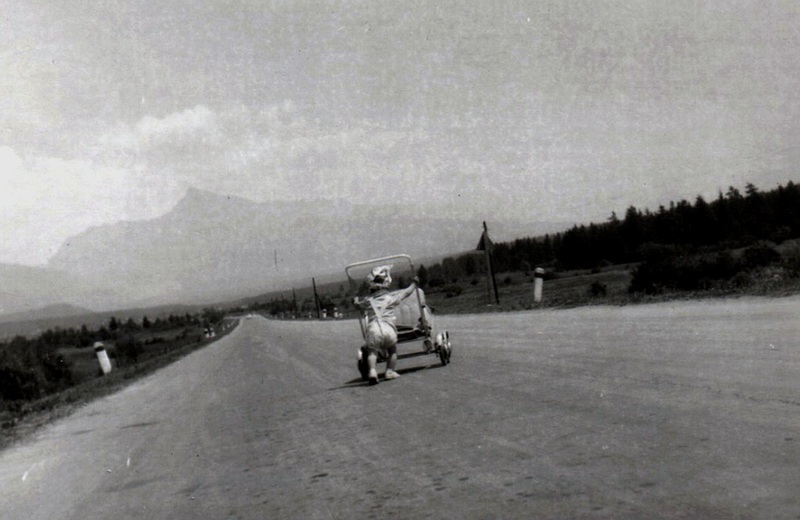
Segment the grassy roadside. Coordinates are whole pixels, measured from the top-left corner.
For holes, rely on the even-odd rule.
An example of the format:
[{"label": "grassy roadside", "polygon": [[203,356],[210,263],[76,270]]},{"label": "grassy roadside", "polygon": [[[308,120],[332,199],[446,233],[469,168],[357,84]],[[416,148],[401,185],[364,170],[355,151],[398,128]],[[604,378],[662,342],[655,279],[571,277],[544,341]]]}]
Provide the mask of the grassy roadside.
[{"label": "grassy roadside", "polygon": [[[757,242],[746,247],[724,249],[678,250],[666,246],[650,247],[642,261],[625,264],[602,262],[591,269],[565,270],[545,266],[543,300],[534,301],[534,273],[527,262],[519,262],[521,270],[500,271],[495,276],[499,294],[498,304],[483,269],[473,266],[468,270],[451,258],[446,271],[439,263],[429,267],[421,278],[428,303],[438,314],[456,314],[531,310],[545,308],[567,308],[586,305],[626,305],[654,302],[747,296],[779,296],[800,293],[800,239],[790,239],[779,243]],[[355,294],[365,295],[368,290],[365,273],[354,273],[354,284],[344,277],[316,287],[319,305],[315,305],[315,295],[309,291],[278,291],[252,299],[239,310],[255,311],[280,319],[315,319],[322,308],[330,316],[353,318],[359,314],[352,304]],[[413,276],[408,270],[398,269],[396,287],[400,287]],[[430,276],[435,269],[436,278]],[[420,276],[421,266],[415,275]]]},{"label": "grassy roadside", "polygon": [[12,412],[4,412],[0,432],[0,451],[28,437],[38,429],[60,418],[68,416],[76,409],[92,401],[114,393],[122,388],[139,379],[149,375],[181,358],[222,338],[234,330],[238,324],[238,320],[234,325],[219,332],[214,338],[208,338],[198,342],[190,342],[134,364],[115,368],[112,372],[104,376],[93,378],[63,391],[25,403]]},{"label": "grassy roadside", "polygon": [[760,296],[777,297],[800,294],[800,277],[790,277],[773,268],[762,269],[753,275],[750,283],[743,285],[722,284],[706,290],[684,291],[673,290],[651,295],[640,293],[631,294],[628,290],[632,276],[630,266],[613,266],[599,270],[589,270],[565,272],[544,281],[542,302],[534,301],[534,275],[520,272],[502,273],[496,276],[500,303],[496,305],[493,293],[489,291],[485,277],[460,286],[462,290],[457,296],[449,295],[443,290],[426,291],[427,302],[439,314],[459,314],[569,308],[590,305],[607,305],[618,306],[673,301]]}]

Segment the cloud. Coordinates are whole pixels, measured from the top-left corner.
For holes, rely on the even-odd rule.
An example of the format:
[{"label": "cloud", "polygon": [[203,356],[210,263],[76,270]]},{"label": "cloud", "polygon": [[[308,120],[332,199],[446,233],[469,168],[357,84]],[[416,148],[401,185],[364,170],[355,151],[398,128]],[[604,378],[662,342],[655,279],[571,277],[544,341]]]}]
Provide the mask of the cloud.
[{"label": "cloud", "polygon": [[4,245],[0,258],[0,262],[31,264],[44,264],[65,239],[93,226],[124,220],[152,218],[166,211],[179,195],[177,187],[161,181],[152,184],[140,171],[97,163],[89,159],[66,159],[54,157],[38,157],[24,158],[8,147],[0,147],[0,239]]},{"label": "cloud", "polygon": [[156,118],[152,116],[144,116],[135,127],[139,138],[145,141],[158,143],[172,140],[195,139],[203,139],[214,135],[216,131],[216,115],[205,106],[200,105],[177,113],[170,114],[162,118]]},{"label": "cloud", "polygon": [[[136,168],[150,176],[151,183],[168,182],[242,196],[261,201],[284,199],[344,198],[371,200],[376,196],[374,179],[387,173],[400,183],[411,170],[394,167],[402,162],[400,155],[413,153],[413,143],[421,141],[427,134],[419,129],[385,128],[366,120],[348,121],[344,118],[337,124],[324,123],[308,117],[289,99],[277,103],[253,106],[237,105],[214,110],[203,105],[159,117],[146,116],[133,125],[116,127],[100,139],[97,149],[98,161],[106,160],[124,168]],[[392,193],[385,189],[377,195],[391,198]]]}]

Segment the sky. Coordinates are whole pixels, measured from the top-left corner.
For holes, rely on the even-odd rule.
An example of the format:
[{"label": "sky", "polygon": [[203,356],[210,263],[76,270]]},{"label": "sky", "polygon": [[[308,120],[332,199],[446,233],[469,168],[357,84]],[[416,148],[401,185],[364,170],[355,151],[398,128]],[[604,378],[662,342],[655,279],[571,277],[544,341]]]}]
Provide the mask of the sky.
[{"label": "sky", "polygon": [[447,1],[383,1],[87,0],[0,0],[0,262],[43,266],[65,240],[93,225],[157,217],[169,211],[190,187],[267,202],[277,200],[345,199],[357,204],[406,203],[429,216],[544,222],[601,222],[629,207],[650,208],[699,195],[711,199],[731,185],[741,189],[749,182],[765,190],[800,179],[796,165],[800,159],[800,3],[788,1]]}]

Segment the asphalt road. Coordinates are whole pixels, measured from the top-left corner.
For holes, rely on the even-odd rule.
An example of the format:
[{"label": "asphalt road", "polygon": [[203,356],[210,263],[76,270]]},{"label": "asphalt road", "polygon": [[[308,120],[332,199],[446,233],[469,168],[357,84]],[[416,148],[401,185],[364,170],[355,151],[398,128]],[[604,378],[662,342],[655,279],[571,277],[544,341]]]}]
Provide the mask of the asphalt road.
[{"label": "asphalt road", "polygon": [[451,331],[454,348],[452,364],[441,368],[433,355],[400,361],[401,378],[369,388],[358,379],[354,357],[360,340],[357,322],[280,322],[257,318],[245,320],[234,333],[112,396],[94,402],[0,455],[0,519],[97,519],[436,518],[725,518],[800,519],[800,297],[753,299],[446,317],[437,320]]}]

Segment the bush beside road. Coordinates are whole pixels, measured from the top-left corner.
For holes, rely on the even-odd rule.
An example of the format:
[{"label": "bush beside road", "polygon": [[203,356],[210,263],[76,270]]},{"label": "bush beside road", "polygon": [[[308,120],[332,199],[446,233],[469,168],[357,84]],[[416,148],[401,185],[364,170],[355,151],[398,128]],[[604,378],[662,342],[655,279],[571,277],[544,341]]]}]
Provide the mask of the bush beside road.
[{"label": "bush beside road", "polygon": [[229,333],[238,322],[234,319],[223,319],[223,315],[206,313],[206,321],[201,315],[176,318],[157,326],[107,330],[85,331],[89,338],[105,338],[104,344],[113,368],[110,373],[103,375],[90,340],[81,346],[80,339],[73,343],[69,343],[70,330],[55,329],[31,339],[18,336],[0,348],[0,449],[50,421],[68,414],[78,406],[118,390],[130,382],[150,373]]}]

